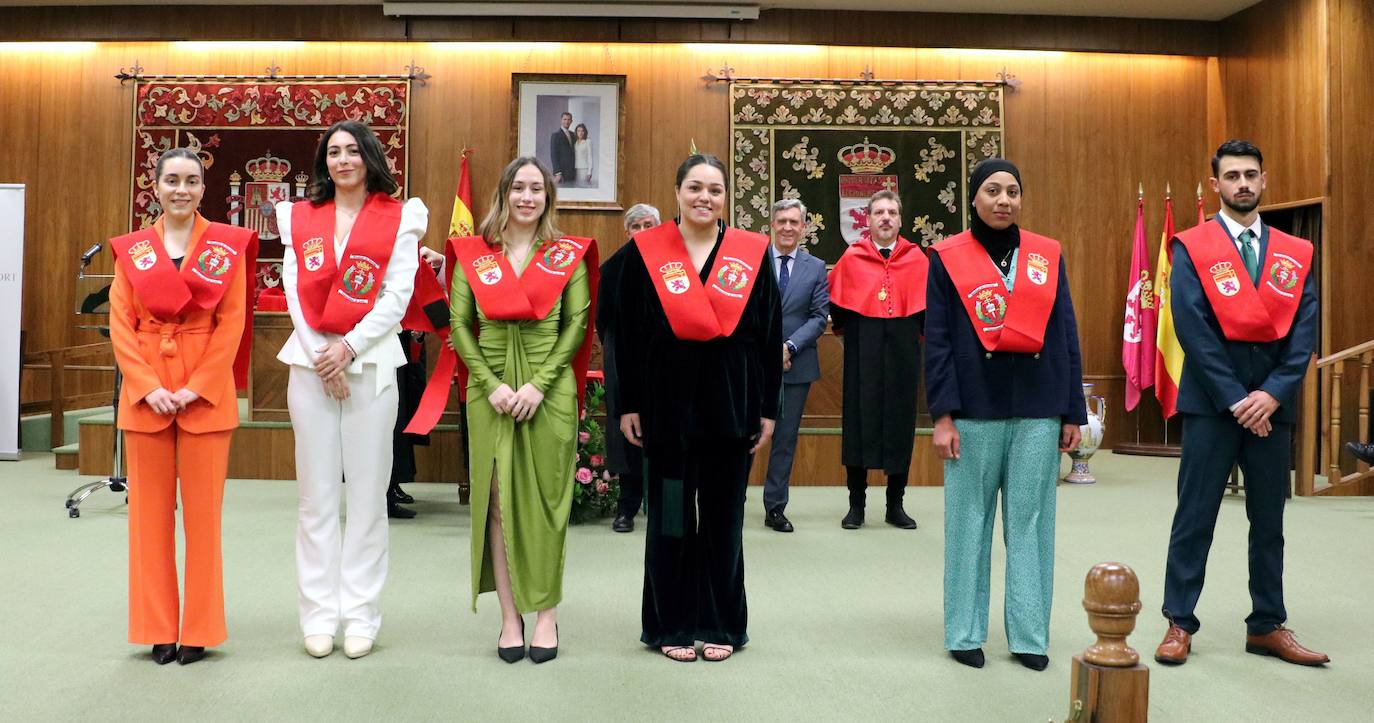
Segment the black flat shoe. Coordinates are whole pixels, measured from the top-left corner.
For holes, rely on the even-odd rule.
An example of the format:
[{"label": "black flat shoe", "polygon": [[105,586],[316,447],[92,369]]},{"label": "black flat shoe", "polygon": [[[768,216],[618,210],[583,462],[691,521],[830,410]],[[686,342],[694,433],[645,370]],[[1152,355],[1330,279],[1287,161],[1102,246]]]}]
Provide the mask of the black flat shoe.
[{"label": "black flat shoe", "polygon": [[1036,671],[1042,671],[1046,669],[1049,663],[1048,657],[1044,655],[1023,653],[1013,653],[1014,657],[1024,666]]},{"label": "black flat shoe", "polygon": [[412,504],[416,501],[412,496],[405,492],[400,488],[399,483],[392,483],[388,490],[388,500],[404,504]]},{"label": "black flat shoe", "polygon": [[628,533],[634,531],[634,516],[631,514],[618,513],[615,517],[612,523],[611,527],[614,532],[621,533]]},{"label": "black flat shoe", "polygon": [[166,644],[156,644],[152,646],[151,654],[154,662],[160,665],[164,665],[173,661],[177,656],[177,647],[176,643],[168,643]]},{"label": "black flat shoe", "polygon": [[765,519],[765,525],[778,532],[790,533],[794,531],[794,526],[781,511],[768,513]]},{"label": "black flat shoe", "polygon": [[967,666],[980,669],[984,667],[985,663],[984,651],[980,648],[965,650],[953,650],[949,651],[950,655],[958,662]]},{"label": "black flat shoe", "polygon": [[[557,656],[558,652],[558,645],[551,647],[540,647],[531,645],[529,649],[529,657],[532,662],[536,664],[540,664],[554,660]],[[556,623],[556,635],[558,635],[558,627]]]},{"label": "black flat shoe", "polygon": [[505,647],[500,647],[500,634],[498,631],[498,646],[497,650],[499,658],[507,663],[515,663],[525,658],[526,654],[526,650],[523,639],[524,635],[524,627],[523,618],[521,618],[521,627],[522,641],[519,646]]},{"label": "black flat shoe", "polygon": [[417,513],[410,509],[401,506],[395,502],[388,502],[387,507],[387,517],[393,519],[412,519],[416,517]]},{"label": "black flat shoe", "polygon": [[886,523],[900,529],[917,529],[917,522],[906,513],[902,506],[899,504],[888,507],[885,519]]},{"label": "black flat shoe", "polygon": [[205,656],[205,648],[198,646],[181,646],[178,650],[176,655],[177,661],[180,665],[187,665],[200,660]]},{"label": "black flat shoe", "polygon": [[857,529],[863,525],[864,521],[864,508],[851,506],[848,513],[843,519],[841,523],[842,528],[849,530]]}]

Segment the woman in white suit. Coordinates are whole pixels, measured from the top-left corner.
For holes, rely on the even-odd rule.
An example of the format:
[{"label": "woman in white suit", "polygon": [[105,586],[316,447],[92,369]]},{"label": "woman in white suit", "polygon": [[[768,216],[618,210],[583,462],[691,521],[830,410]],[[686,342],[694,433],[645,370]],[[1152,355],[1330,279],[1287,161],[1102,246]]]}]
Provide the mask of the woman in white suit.
[{"label": "woman in white suit", "polygon": [[[331,654],[338,629],[343,626],[345,654],[354,659],[370,653],[381,622],[378,600],[387,572],[388,534],[385,497],[392,463],[392,432],[397,412],[396,368],[407,362],[396,333],[412,294],[420,240],[427,226],[428,210],[418,198],[401,203],[392,197],[399,187],[389,171],[380,140],[363,124],[344,120],[331,126],[320,141],[307,201],[278,203],[276,213],[284,246],[283,287],[295,331],[277,357],[290,366],[288,402],[294,433],[299,500],[296,548],[300,622],[306,650],[315,658]],[[340,500],[347,495],[347,526],[340,524]]]}]

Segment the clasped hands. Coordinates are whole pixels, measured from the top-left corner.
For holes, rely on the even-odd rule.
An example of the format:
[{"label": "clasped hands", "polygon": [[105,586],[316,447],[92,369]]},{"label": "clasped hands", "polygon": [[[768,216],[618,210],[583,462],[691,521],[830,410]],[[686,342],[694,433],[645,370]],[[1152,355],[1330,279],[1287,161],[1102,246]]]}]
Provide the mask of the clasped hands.
[{"label": "clasped hands", "polygon": [[145,396],[144,401],[157,413],[163,415],[172,415],[184,410],[201,396],[187,388],[183,388],[176,392],[171,392],[165,388],[159,387]]},{"label": "clasped hands", "polygon": [[1262,390],[1256,390],[1249,393],[1233,410],[1233,414],[1239,423],[1246,429],[1260,437],[1267,437],[1272,430],[1270,418],[1279,406],[1279,402],[1267,392]]},{"label": "clasped hands", "polygon": [[317,349],[314,364],[315,370],[322,382],[328,397],[340,401],[348,399],[350,394],[346,378],[346,370],[354,357],[342,339],[325,344]]},{"label": "clasped hands", "polygon": [[488,399],[493,408],[500,413],[510,415],[518,422],[524,422],[532,418],[544,398],[544,394],[532,384],[526,383],[517,391],[513,391],[508,385],[503,383],[493,392],[489,395]]}]

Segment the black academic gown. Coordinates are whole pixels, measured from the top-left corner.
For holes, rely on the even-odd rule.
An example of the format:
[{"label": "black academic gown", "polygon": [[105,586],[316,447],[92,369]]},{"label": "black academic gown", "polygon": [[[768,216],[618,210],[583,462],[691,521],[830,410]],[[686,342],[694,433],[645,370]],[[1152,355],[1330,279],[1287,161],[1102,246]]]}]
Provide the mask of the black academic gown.
[{"label": "black academic gown", "polygon": [[[773,273],[758,274],[736,330],[728,337],[703,342],[680,340],[674,335],[638,248],[632,243],[626,247],[617,300],[620,315],[616,340],[616,361],[620,379],[620,413],[640,413],[648,475],[645,480],[648,510],[641,640],[648,645],[690,645],[696,640],[741,646],[747,642],[742,545],[744,494],[752,457],[749,452],[762,418],[777,419],[782,377],[780,298]],[[703,268],[703,283],[714,264],[723,232]]]},{"label": "black academic gown", "polygon": [[412,344],[412,331],[401,331],[400,338],[403,350],[407,358],[407,363],[396,369],[396,380],[398,395],[398,412],[393,434],[393,463],[391,478],[392,483],[409,483],[415,481],[416,469],[414,446],[429,446],[429,436],[408,434],[403,431],[418,409],[426,384],[426,352],[422,336],[418,336]]},{"label": "black academic gown", "polygon": [[834,329],[843,334],[844,355],[842,425],[842,465],[882,470],[889,475],[907,475],[910,466],[917,416],[917,397],[921,366],[920,339],[924,323],[924,311],[905,317],[887,319],[868,317],[836,305],[832,299],[830,312]]},{"label": "black academic gown", "polygon": [[620,429],[620,378],[616,358],[616,331],[618,326],[620,305],[618,301],[620,277],[626,254],[627,244],[602,263],[601,268],[595,326],[602,346],[602,366],[605,377],[606,393],[607,426],[605,431],[607,468],[619,477],[620,483],[619,513],[632,515],[638,512],[642,501],[642,473],[643,457],[639,447],[628,443]]}]

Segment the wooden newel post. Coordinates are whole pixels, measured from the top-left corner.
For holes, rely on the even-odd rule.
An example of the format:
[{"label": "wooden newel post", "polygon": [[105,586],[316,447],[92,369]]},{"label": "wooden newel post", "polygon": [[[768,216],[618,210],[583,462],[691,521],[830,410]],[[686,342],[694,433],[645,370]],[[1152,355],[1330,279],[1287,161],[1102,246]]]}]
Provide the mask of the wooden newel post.
[{"label": "wooden newel post", "polygon": [[1126,636],[1134,630],[1136,618],[1141,608],[1138,579],[1134,571],[1126,565],[1109,562],[1095,565],[1086,576],[1083,606],[1088,614],[1089,626],[1098,638],[1095,643],[1073,658],[1070,696],[1070,720],[1100,723],[1134,723],[1148,721],[1149,668],[1140,664],[1140,655],[1127,644]]}]

